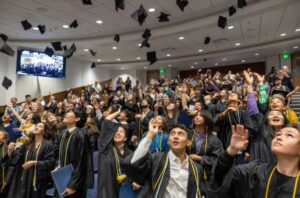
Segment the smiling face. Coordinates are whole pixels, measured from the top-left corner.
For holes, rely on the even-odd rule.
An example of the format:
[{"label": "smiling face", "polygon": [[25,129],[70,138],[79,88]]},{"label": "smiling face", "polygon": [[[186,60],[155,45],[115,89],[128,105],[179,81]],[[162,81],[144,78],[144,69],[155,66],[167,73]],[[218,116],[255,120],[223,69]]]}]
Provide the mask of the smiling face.
[{"label": "smiling face", "polygon": [[177,127],[176,127],[172,129],[169,134],[169,139],[168,139],[171,150],[175,153],[180,153],[185,152],[186,149],[189,145],[190,147],[191,142],[188,137],[188,132],[181,128]]},{"label": "smiling face", "polygon": [[195,116],[194,121],[194,125],[196,126],[200,126],[204,125],[204,118],[199,114]]},{"label": "smiling face", "polygon": [[285,103],[281,100],[277,98],[273,98],[271,101],[271,106],[270,104],[271,110],[283,111],[285,109],[284,104]]},{"label": "smiling face", "polygon": [[283,114],[279,111],[277,111],[273,110],[269,112],[268,116],[267,120],[268,118],[268,122],[270,126],[275,127],[283,127],[285,123],[284,122],[284,118]]},{"label": "smiling face", "polygon": [[118,127],[117,131],[114,136],[114,143],[117,144],[123,143],[127,140],[126,133],[125,129],[122,127]]},{"label": "smiling face", "polygon": [[272,148],[271,146],[272,152],[273,152],[277,155],[280,155],[288,157],[300,157],[300,132],[296,129],[292,127],[286,127],[277,132],[275,137],[272,141]]}]

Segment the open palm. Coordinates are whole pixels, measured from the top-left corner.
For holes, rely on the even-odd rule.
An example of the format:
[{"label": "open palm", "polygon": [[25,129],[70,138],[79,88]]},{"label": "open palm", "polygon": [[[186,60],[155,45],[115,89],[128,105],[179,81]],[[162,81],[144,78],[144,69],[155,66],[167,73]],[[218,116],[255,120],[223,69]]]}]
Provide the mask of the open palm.
[{"label": "open palm", "polygon": [[235,125],[237,126],[232,125],[232,133],[230,147],[233,149],[237,151],[241,150],[246,149],[247,146],[249,141],[248,140],[248,130],[242,125]]}]

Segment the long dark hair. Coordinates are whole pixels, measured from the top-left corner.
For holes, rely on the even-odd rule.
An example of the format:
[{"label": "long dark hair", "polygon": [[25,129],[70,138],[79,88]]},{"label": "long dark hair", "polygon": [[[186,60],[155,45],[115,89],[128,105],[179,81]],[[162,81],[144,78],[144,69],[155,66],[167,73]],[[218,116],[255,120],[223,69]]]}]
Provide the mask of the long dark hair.
[{"label": "long dark hair", "polygon": [[194,119],[198,116],[199,116],[203,117],[204,121],[205,131],[207,133],[212,133],[214,126],[214,124],[211,113],[209,111],[205,110],[200,110],[202,111],[199,111],[197,115],[194,117],[192,127],[195,128]]},{"label": "long dark hair", "polygon": [[[28,149],[33,146],[34,146],[35,142],[35,135],[32,133],[31,132],[28,136],[29,138],[29,140],[25,142],[26,148]],[[46,126],[47,127],[45,123],[41,122],[40,122],[36,124],[42,123],[44,126],[43,137],[44,139],[45,133],[46,129],[47,130]]]}]

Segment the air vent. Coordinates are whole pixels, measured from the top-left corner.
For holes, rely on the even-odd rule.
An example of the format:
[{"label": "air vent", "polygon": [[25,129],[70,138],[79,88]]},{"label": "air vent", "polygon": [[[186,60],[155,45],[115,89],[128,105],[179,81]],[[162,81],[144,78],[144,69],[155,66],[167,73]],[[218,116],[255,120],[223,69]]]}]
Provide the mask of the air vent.
[{"label": "air vent", "polygon": [[176,51],[176,48],[172,47],[167,47],[169,48],[164,48],[159,51],[166,52],[171,52]]},{"label": "air vent", "polygon": [[222,38],[214,40],[213,39],[213,43],[216,44],[220,44],[228,42],[228,39],[226,38]]}]

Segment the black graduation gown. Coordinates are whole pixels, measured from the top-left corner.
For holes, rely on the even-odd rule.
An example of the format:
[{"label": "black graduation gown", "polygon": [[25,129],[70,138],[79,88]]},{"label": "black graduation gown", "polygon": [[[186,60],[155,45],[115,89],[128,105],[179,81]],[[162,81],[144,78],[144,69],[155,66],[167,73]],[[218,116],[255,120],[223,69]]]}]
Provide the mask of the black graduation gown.
[{"label": "black graduation gown", "polygon": [[250,133],[250,130],[253,130],[253,125],[251,120],[248,114],[245,110],[238,109],[236,112],[230,112],[225,115],[225,119],[224,117],[220,122],[219,118],[220,114],[219,113],[216,117],[215,125],[219,126],[218,136],[222,142],[225,149],[226,148],[229,146],[232,132],[231,129],[232,125],[238,125],[236,124],[244,125],[249,131]]},{"label": "black graduation gown", "polygon": [[8,198],[23,198],[44,197],[47,189],[50,178],[50,172],[54,169],[55,163],[53,146],[49,141],[44,140],[41,145],[38,155],[37,160],[38,162],[36,168],[36,187],[37,191],[34,191],[33,184],[35,166],[34,166],[27,170],[22,169],[22,165],[25,163],[26,153],[28,153],[27,157],[27,161],[36,160],[36,156],[37,154],[38,148],[31,147],[23,145],[15,150],[12,155],[8,162],[9,166],[13,167],[13,174],[11,175],[12,179],[9,189]]},{"label": "black graduation gown", "polygon": [[[92,188],[93,184],[93,173],[92,154],[89,141],[88,134],[82,129],[76,128],[71,134],[67,129],[62,132],[62,136],[60,139],[60,148],[59,153],[60,153],[59,157],[60,167],[64,167],[65,165],[72,164],[74,172],[67,187],[76,190],[76,193],[70,197],[81,197],[86,194],[87,189]],[[69,138],[70,138],[68,150],[66,147]],[[66,158],[66,164],[64,161]]]},{"label": "black graduation gown", "polygon": [[8,173],[8,169],[6,161],[7,157],[7,146],[8,145],[4,144],[0,147],[0,197],[6,197],[7,195],[8,185],[9,183],[8,178],[9,174]]},{"label": "black graduation gown", "polygon": [[224,151],[222,143],[219,139],[219,138],[212,134],[208,134],[207,145],[207,150],[205,153],[205,142],[201,145],[200,150],[197,154],[196,149],[196,143],[197,142],[193,141],[191,146],[187,149],[187,153],[190,154],[196,154],[200,156],[201,156],[202,160],[201,161],[202,166],[203,166],[206,173],[207,179],[211,177],[212,171],[213,165],[214,165],[216,161],[218,156]]},{"label": "black graduation gown", "polygon": [[[102,129],[100,133],[99,140],[99,156],[98,179],[97,198],[118,198],[119,196],[120,185],[117,180],[116,161],[115,162],[114,152],[113,139],[119,125],[109,120],[104,120],[102,124]],[[132,152],[125,147],[125,151],[123,156],[117,150],[120,163],[123,157],[128,155]]]},{"label": "black graduation gown", "polygon": [[148,131],[148,128],[149,122],[154,116],[154,112],[150,110],[145,116],[142,120],[136,119],[135,126],[135,131],[134,135],[136,135],[139,139],[140,140],[143,136],[146,131]]},{"label": "black graduation gown", "polygon": [[[263,163],[259,161],[254,161],[247,164],[237,166],[233,166],[234,158],[228,155],[227,152],[223,152],[219,157],[216,164],[214,168],[214,184],[218,184],[219,197],[225,197],[225,193],[231,198],[260,198],[265,197],[265,193],[269,176],[274,167],[275,166],[267,163]],[[292,196],[296,177],[291,177],[279,185],[278,186],[279,174],[276,170],[271,180],[269,191],[269,198],[291,198]],[[296,197],[299,198],[300,196],[300,183],[298,183]]]},{"label": "black graduation gown", "polygon": [[[161,185],[154,190],[154,186],[163,170],[168,152],[164,152],[162,153],[155,153],[151,154],[149,153],[145,156],[133,164],[131,164],[131,160],[134,154],[129,155],[122,163],[122,170],[125,171],[126,175],[131,179],[144,186],[138,196],[138,197],[143,198],[154,198],[157,193],[157,198],[163,198],[170,178],[170,163],[168,163],[164,174],[162,178]],[[189,164],[189,172],[187,192],[187,198],[195,198],[197,193],[197,187],[194,175],[192,171],[191,164]],[[198,176],[199,181],[198,182],[200,186],[200,190],[202,193],[204,188],[203,185],[203,170],[202,166],[197,163],[194,163],[197,169],[199,177]]]}]

